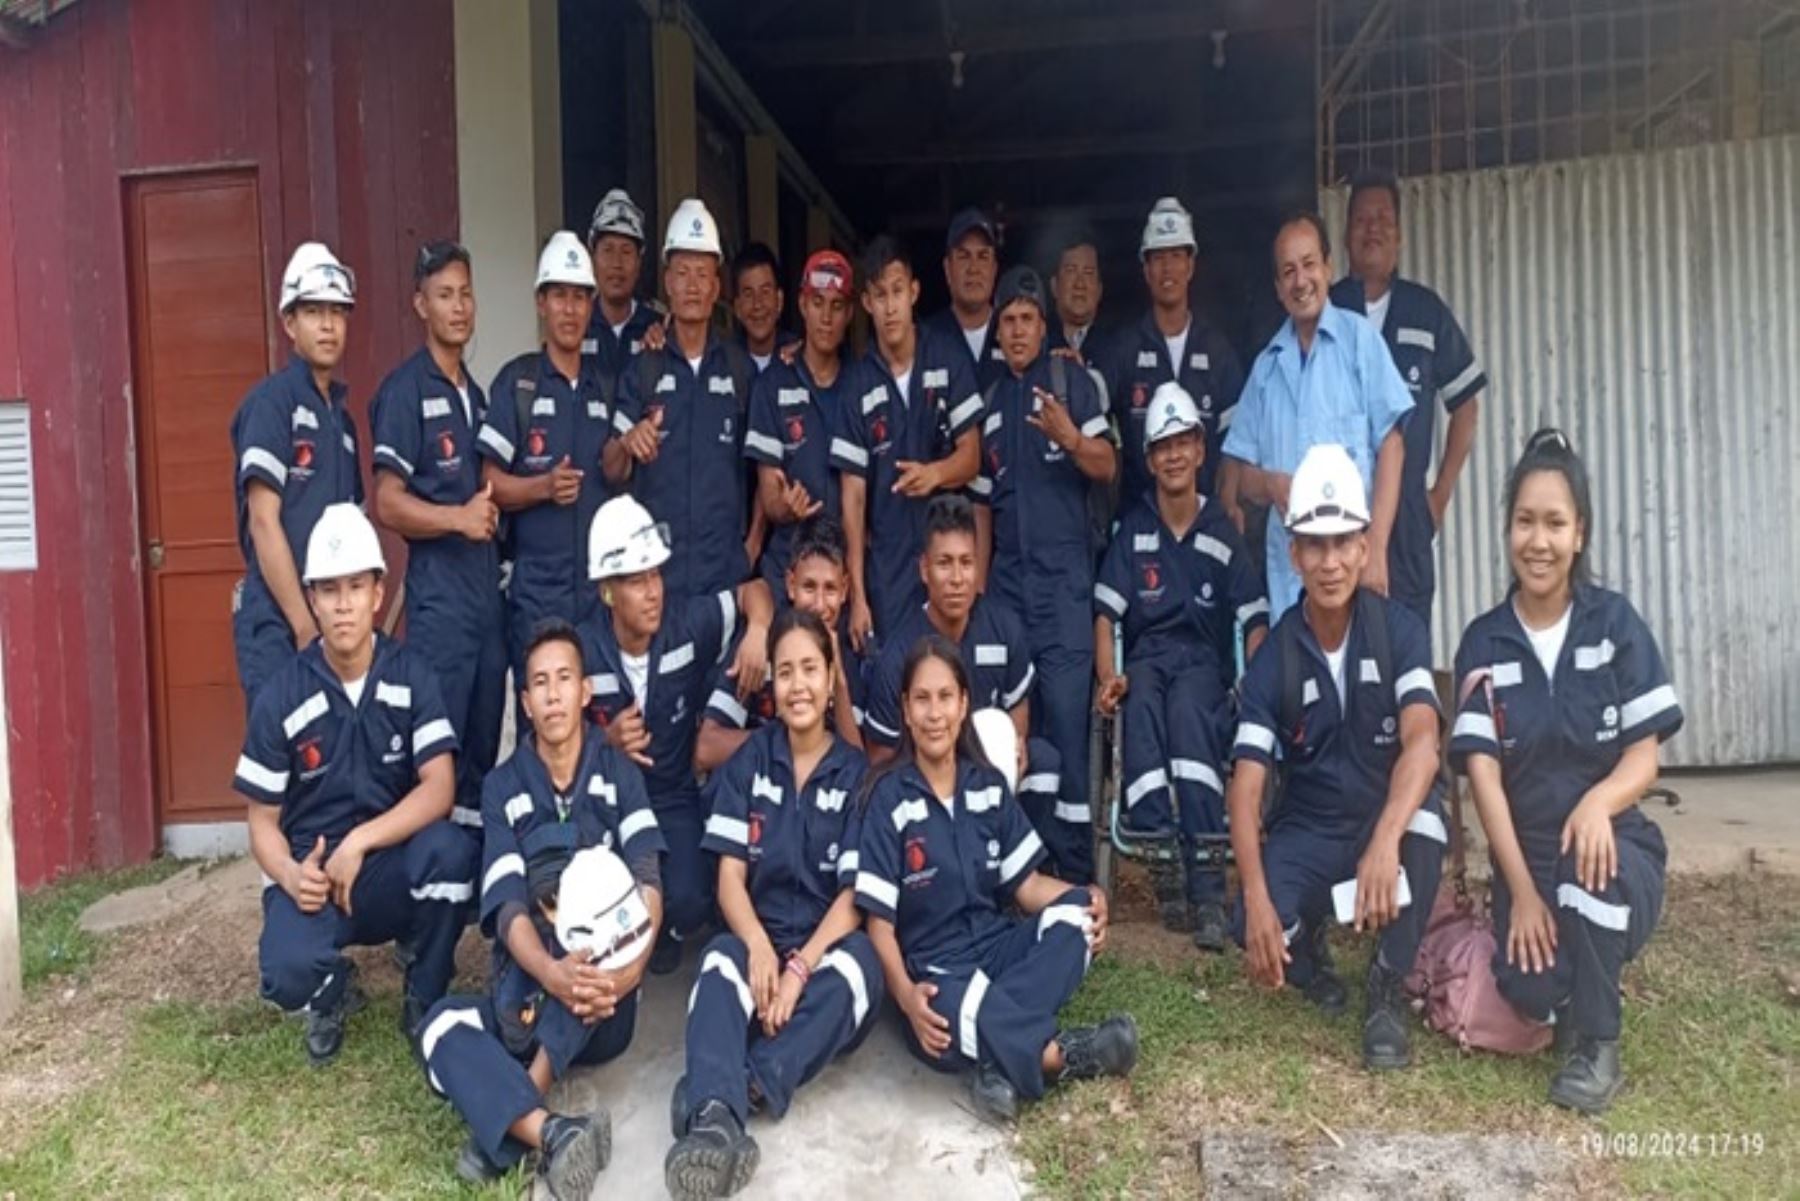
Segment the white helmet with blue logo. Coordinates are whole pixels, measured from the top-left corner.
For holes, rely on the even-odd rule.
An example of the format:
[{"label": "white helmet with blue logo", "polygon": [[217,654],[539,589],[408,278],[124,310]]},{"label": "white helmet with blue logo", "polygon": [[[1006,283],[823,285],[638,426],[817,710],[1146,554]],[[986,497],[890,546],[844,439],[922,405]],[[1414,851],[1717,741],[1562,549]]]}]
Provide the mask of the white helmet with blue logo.
[{"label": "white helmet with blue logo", "polygon": [[686,251],[711,254],[722,259],[722,250],[716,221],[700,199],[691,197],[681,201],[675,209],[668,223],[662,254],[665,263],[673,252]]},{"label": "white helmet with blue logo", "polygon": [[1327,536],[1355,532],[1366,528],[1371,523],[1364,480],[1354,461],[1343,446],[1335,444],[1317,444],[1307,451],[1291,480],[1286,525],[1291,533]]},{"label": "white helmet with blue logo", "polygon": [[559,230],[550,236],[541,253],[538,263],[535,288],[540,289],[550,284],[574,285],[592,290],[597,287],[591,259],[586,248],[575,234],[566,230]]},{"label": "white helmet with blue logo", "polygon": [[1158,386],[1152,397],[1145,420],[1144,433],[1144,445],[1146,453],[1153,444],[1163,439],[1202,427],[1200,414],[1191,395],[1177,381],[1169,380]]}]

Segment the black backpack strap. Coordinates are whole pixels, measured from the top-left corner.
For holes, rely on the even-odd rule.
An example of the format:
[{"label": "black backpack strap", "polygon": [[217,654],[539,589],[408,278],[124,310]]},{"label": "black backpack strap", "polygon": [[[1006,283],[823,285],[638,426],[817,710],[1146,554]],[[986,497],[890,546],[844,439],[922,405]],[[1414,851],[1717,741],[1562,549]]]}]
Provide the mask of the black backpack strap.
[{"label": "black backpack strap", "polygon": [[655,395],[655,385],[661,373],[662,361],[662,352],[645,348],[639,352],[636,360],[639,382],[640,404],[647,410]]},{"label": "black backpack strap", "polygon": [[1051,354],[1049,363],[1051,386],[1051,392],[1059,402],[1068,405],[1069,394],[1067,368],[1068,360],[1061,355]]},{"label": "black backpack strap", "polygon": [[518,446],[522,447],[525,443],[530,426],[530,420],[537,393],[537,381],[534,374],[522,368],[514,378],[513,395],[516,421],[515,436],[519,440]]},{"label": "black backpack strap", "polygon": [[1302,695],[1305,675],[1305,652],[1299,637],[1301,619],[1278,621],[1274,642],[1281,672],[1281,688],[1278,739],[1292,738],[1300,729],[1304,708]]},{"label": "black backpack strap", "polygon": [[1398,706],[1393,669],[1390,633],[1386,608],[1387,601],[1366,589],[1359,588],[1356,597],[1355,611],[1356,619],[1364,628],[1364,643],[1377,666],[1379,676],[1385,688],[1384,695],[1391,710],[1398,716]]}]

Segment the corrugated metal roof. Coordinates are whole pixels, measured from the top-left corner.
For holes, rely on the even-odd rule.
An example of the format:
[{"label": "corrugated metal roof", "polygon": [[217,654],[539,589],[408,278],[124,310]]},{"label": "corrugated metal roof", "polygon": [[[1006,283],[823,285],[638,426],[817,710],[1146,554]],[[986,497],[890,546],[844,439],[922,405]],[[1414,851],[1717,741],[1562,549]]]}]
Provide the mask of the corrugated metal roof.
[{"label": "corrugated metal roof", "polygon": [[[1531,430],[1548,423],[1565,428],[1590,465],[1596,513],[1591,543],[1602,579],[1631,598],[1655,632],[1685,707],[1688,724],[1665,755],[1672,765],[1718,765],[1800,760],[1800,296],[1800,138],[1785,137],[1406,180],[1402,185],[1403,273],[1440,291],[1461,320],[1491,376],[1475,452],[1457,492],[1439,546],[1440,591],[1434,635],[1438,661],[1447,661],[1466,622],[1499,601],[1509,578],[1500,507],[1505,475]],[[1332,231],[1341,231],[1347,192],[1333,188],[1320,198]]]}]

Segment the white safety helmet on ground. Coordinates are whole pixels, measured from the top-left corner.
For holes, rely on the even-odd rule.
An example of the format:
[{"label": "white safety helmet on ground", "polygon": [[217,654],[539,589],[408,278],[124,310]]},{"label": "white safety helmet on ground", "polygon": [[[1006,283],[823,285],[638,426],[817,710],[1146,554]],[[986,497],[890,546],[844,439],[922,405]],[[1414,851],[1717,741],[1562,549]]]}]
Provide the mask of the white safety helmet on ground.
[{"label": "white safety helmet on ground", "polygon": [[1327,536],[1360,531],[1371,523],[1362,474],[1344,447],[1336,444],[1317,444],[1307,451],[1291,481],[1286,525],[1291,533]]},{"label": "white safety helmet on ground", "polygon": [[991,763],[1001,771],[1010,791],[1017,792],[1018,743],[1016,727],[1010,714],[998,708],[984,708],[974,712],[971,717],[978,741]]},{"label": "white safety helmet on ground", "polygon": [[315,524],[308,538],[303,583],[309,585],[322,580],[343,578],[368,571],[385,573],[385,563],[378,536],[371,522],[357,505],[346,501],[327,506]]},{"label": "white safety helmet on ground", "polygon": [[1171,380],[1160,384],[1153,394],[1145,421],[1144,444],[1146,453],[1153,444],[1163,439],[1201,427],[1200,413],[1190,394],[1178,382]]},{"label": "white safety helmet on ground", "polygon": [[662,254],[665,264],[672,253],[682,251],[708,253],[723,259],[716,221],[699,198],[686,198],[677,205],[668,223]]},{"label": "white safety helmet on ground", "polygon": [[1170,248],[1186,248],[1194,251],[1198,249],[1192,216],[1176,197],[1162,197],[1155,202],[1146,220],[1140,246],[1140,259],[1146,258],[1151,251]]},{"label": "white safety helmet on ground", "polygon": [[593,965],[605,970],[617,970],[631,965],[651,948],[653,925],[650,912],[625,862],[610,849],[594,845],[576,852],[560,875],[555,912],[555,932],[566,952],[589,951]]},{"label": "white safety helmet on ground", "polygon": [[283,314],[296,304],[303,302],[322,302],[355,307],[355,274],[340,262],[327,246],[319,242],[306,242],[297,247],[284,270],[279,298],[278,311]]},{"label": "white safety helmet on ground", "polygon": [[642,211],[623,188],[613,188],[604,195],[593,212],[588,233],[590,243],[609,233],[625,236],[642,245],[644,241],[644,219]]},{"label": "white safety helmet on ground", "polygon": [[595,289],[597,285],[589,252],[576,235],[566,230],[559,230],[551,235],[540,254],[534,288],[540,289],[550,284],[563,284]]},{"label": "white safety helmet on ground", "polygon": [[627,495],[613,498],[602,505],[593,518],[589,538],[589,580],[596,581],[635,574],[660,566],[669,560],[671,553],[664,529],[635,498]]}]

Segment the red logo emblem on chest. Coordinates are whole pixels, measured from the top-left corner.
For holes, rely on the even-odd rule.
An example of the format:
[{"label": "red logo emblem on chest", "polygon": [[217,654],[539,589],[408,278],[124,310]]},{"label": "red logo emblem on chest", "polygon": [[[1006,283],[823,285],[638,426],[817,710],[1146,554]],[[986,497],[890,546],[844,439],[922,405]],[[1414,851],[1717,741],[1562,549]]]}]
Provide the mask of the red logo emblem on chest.
[{"label": "red logo emblem on chest", "polygon": [[757,706],[759,715],[766,720],[774,718],[776,707],[772,686],[766,686],[758,693]]},{"label": "red logo emblem on chest", "polygon": [[907,869],[910,873],[917,873],[924,870],[928,862],[924,837],[916,836],[908,839],[905,849],[905,857]]},{"label": "red logo emblem on chest", "polygon": [[293,460],[296,467],[306,469],[312,466],[314,455],[314,444],[310,441],[296,441],[293,448]]},{"label": "red logo emblem on chest", "polygon": [[748,829],[748,841],[750,846],[758,846],[762,839],[764,815],[761,811],[752,811],[749,816]]},{"label": "red logo emblem on chest", "polygon": [[1133,385],[1131,397],[1131,404],[1133,408],[1143,408],[1147,405],[1148,397],[1147,386],[1141,382]]},{"label": "red logo emblem on chest", "polygon": [[456,457],[456,443],[453,434],[446,429],[439,434],[437,441],[440,458],[447,460]]},{"label": "red logo emblem on chest", "polygon": [[877,445],[887,441],[889,434],[887,423],[885,417],[877,415],[870,424],[870,433],[872,442]]},{"label": "red logo emblem on chest", "polygon": [[546,436],[542,429],[535,428],[530,430],[527,439],[527,449],[529,454],[534,457],[540,457],[544,455],[546,447]]},{"label": "red logo emblem on chest", "polygon": [[785,425],[787,441],[791,443],[798,443],[803,441],[805,437],[805,423],[801,417],[794,416],[788,418]]},{"label": "red logo emblem on chest", "polygon": [[310,772],[319,769],[323,763],[323,753],[320,745],[320,741],[317,737],[313,737],[299,745],[298,754],[303,770]]},{"label": "red logo emblem on chest", "polygon": [[1159,565],[1155,562],[1147,562],[1143,568],[1143,577],[1147,590],[1156,590],[1160,584],[1160,572]]}]

